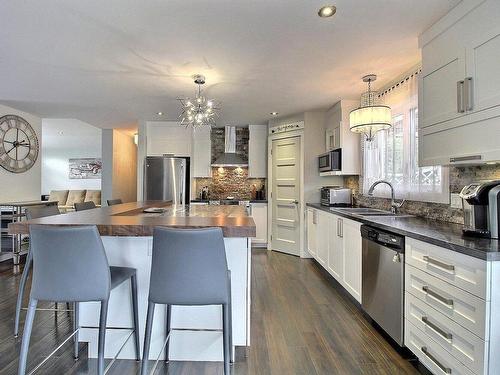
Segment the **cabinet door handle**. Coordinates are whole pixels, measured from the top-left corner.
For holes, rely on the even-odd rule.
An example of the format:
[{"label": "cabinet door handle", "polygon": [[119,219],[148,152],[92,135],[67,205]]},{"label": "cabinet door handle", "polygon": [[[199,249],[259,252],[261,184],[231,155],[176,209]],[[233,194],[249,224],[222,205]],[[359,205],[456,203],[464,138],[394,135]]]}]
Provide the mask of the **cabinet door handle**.
[{"label": "cabinet door handle", "polygon": [[422,345],[421,350],[432,362],[433,362],[444,372],[447,374],[451,374],[452,373],[452,369],[447,367],[443,365],[428,351],[427,347],[423,346]]},{"label": "cabinet door handle", "polygon": [[452,340],[452,334],[446,332],[430,321],[429,320],[426,316],[422,316],[421,318],[422,322],[428,326],[443,337],[448,340]]},{"label": "cabinet door handle", "polygon": [[465,104],[465,109],[468,111],[472,111],[474,103],[473,102],[473,78],[471,77],[467,77],[464,82],[465,100],[466,106]]},{"label": "cabinet door handle", "polygon": [[440,261],[430,257],[426,255],[424,255],[423,258],[423,260],[430,264],[448,271],[453,271],[455,270],[455,266]]},{"label": "cabinet door handle", "polygon": [[463,80],[457,82],[457,111],[458,113],[462,113],[465,112],[464,105],[464,82]]},{"label": "cabinet door handle", "polygon": [[469,161],[478,161],[482,160],[482,156],[480,155],[471,155],[471,156],[453,157],[450,158],[450,163],[460,162]]},{"label": "cabinet door handle", "polygon": [[313,217],[312,220],[313,224],[317,224],[317,218],[316,211],[311,212],[313,213]]},{"label": "cabinet door handle", "polygon": [[337,233],[338,237],[342,238],[343,236],[343,220],[339,218],[337,220]]},{"label": "cabinet door handle", "polygon": [[453,299],[447,298],[444,297],[432,290],[427,286],[422,286],[422,290],[429,295],[443,303],[451,307],[453,307],[454,304]]}]

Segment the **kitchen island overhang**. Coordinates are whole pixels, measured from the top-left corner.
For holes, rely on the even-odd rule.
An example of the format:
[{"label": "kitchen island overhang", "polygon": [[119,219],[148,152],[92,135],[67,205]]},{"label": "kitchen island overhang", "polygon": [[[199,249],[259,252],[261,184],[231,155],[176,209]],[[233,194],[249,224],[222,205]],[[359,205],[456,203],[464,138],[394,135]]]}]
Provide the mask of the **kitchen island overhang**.
[{"label": "kitchen island overhang", "polygon": [[[153,234],[154,227],[159,226],[179,228],[219,227],[223,230],[228,266],[231,271],[233,320],[232,324],[233,344],[237,346],[250,346],[250,303],[251,237],[255,237],[255,223],[242,206],[175,206],[163,201],[148,201],[136,202],[43,218],[17,223],[8,227],[11,233],[28,234],[30,224],[58,226],[96,225],[100,233],[110,265],[133,267],[137,269],[139,312],[139,326],[142,352],[150,277]],[[174,331],[171,336],[170,353],[170,360],[195,361],[222,361],[222,333],[214,330],[222,329],[221,306],[194,306],[190,307],[174,306],[172,314],[172,328],[208,329],[212,331]],[[130,283],[126,282],[111,291],[107,327],[132,327],[132,316],[130,300]],[[157,305],[154,320],[150,359],[156,359],[161,350],[166,334],[165,308]],[[108,359],[114,357],[131,331],[107,329],[105,355]],[[80,326],[85,327],[97,326],[99,313],[99,304],[92,302],[80,303]],[[89,357],[93,358],[97,357],[97,330],[90,328],[81,328],[79,340],[89,343]],[[135,359],[133,340],[129,338],[118,358],[123,359]],[[144,213],[144,208],[161,207],[166,210],[162,213]],[[164,358],[163,352],[160,358]]]}]

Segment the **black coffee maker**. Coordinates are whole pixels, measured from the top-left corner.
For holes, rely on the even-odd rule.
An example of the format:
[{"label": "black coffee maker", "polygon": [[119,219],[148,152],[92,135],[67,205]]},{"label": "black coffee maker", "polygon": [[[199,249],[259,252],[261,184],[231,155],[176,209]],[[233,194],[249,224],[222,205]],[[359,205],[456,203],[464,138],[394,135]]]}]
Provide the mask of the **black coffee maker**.
[{"label": "black coffee maker", "polygon": [[460,194],[463,203],[464,223],[463,233],[466,235],[490,238],[488,237],[498,238],[498,201],[500,194],[500,180],[480,182],[470,184],[464,187]]}]

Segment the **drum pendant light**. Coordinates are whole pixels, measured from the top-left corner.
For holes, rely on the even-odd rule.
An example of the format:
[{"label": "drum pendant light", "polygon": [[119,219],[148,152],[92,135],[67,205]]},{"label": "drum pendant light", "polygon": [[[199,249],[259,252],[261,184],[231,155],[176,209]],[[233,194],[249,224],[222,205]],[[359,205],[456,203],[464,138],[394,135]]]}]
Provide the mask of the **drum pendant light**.
[{"label": "drum pendant light", "polygon": [[392,127],[391,120],[391,109],[387,106],[377,104],[377,92],[371,90],[371,82],[376,81],[377,76],[372,74],[363,77],[363,82],[368,83],[368,91],[363,94],[362,93],[360,107],[350,112],[349,121],[350,119],[350,129],[352,132],[364,134],[367,141],[372,141],[376,132],[381,130],[385,130]]}]

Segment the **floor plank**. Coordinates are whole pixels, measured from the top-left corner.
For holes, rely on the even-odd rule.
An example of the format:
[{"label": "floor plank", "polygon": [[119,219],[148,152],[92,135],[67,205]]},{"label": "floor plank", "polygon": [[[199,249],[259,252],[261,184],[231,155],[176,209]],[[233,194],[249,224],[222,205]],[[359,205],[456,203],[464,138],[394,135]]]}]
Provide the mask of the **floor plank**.
[{"label": "floor plank", "polygon": [[[360,374],[418,374],[417,370],[395,350],[370,323],[356,306],[315,262],[264,250],[253,250],[252,261],[252,312],[251,347],[247,349],[239,348],[236,363],[231,367],[234,375],[279,375],[288,374],[307,375]],[[15,303],[20,276],[12,271],[12,265],[6,262],[0,264],[0,375],[16,375],[20,340],[12,336]],[[71,332],[71,320],[65,312],[59,312],[55,321],[53,313],[37,313],[29,355],[29,369],[34,366]],[[44,374],[96,374],[96,360],[86,358],[86,346],[81,344],[81,358],[75,362],[72,357],[72,344],[68,344],[38,372]],[[222,375],[222,364],[201,362],[173,362],[159,364],[156,374],[185,375]],[[109,374],[134,375],[139,374],[139,364],[133,360],[116,362]],[[53,305],[45,302],[44,307]]]}]

